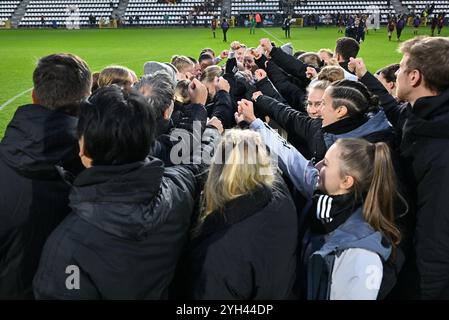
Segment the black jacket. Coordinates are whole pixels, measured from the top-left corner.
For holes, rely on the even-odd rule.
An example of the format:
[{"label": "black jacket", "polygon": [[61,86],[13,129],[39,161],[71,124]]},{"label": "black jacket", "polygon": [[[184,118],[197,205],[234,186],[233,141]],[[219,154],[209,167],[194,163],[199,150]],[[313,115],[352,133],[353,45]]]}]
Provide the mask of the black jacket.
[{"label": "black jacket", "polygon": [[203,105],[197,104],[190,104],[186,105],[178,105],[175,117],[169,120],[162,119],[158,119],[157,124],[157,136],[151,148],[150,155],[155,157],[163,161],[165,166],[172,166],[173,164],[170,154],[173,147],[179,142],[176,138],[178,138],[178,134],[173,130],[178,129],[182,129],[193,134],[194,130],[196,134],[203,133],[206,127],[207,112]]},{"label": "black jacket", "polygon": [[225,72],[223,78],[229,82],[230,86],[230,93],[232,102],[233,110],[237,111],[237,102],[243,99],[251,100],[252,95],[257,89],[254,85],[248,82],[245,76],[239,71],[236,58],[228,58],[225,67]]},{"label": "black jacket", "polygon": [[216,117],[221,121],[224,128],[231,128],[235,122],[234,117],[234,111],[233,104],[231,99],[231,95],[227,92],[223,90],[219,90],[215,95],[213,101],[212,101],[206,105],[207,115],[209,118]]},{"label": "black jacket", "polygon": [[[205,170],[205,164],[175,166],[165,169],[161,160],[153,159],[147,161],[118,166],[95,166],[86,170],[76,179],[70,195],[70,205],[73,211],[50,236],[45,246],[38,271],[33,284],[36,298],[41,299],[54,298],[63,299],[167,299],[169,287],[173,277],[177,261],[187,238],[187,232],[190,226],[194,203],[199,188],[196,176]],[[71,265],[76,266],[80,273],[79,290],[69,290],[66,286],[66,268]],[[206,129],[208,140],[202,145],[210,150],[218,141],[218,131],[214,129]]]},{"label": "black jacket", "polygon": [[297,239],[297,218],[294,205],[284,182],[277,182],[273,188],[261,187],[253,192],[230,201],[226,206],[223,212],[213,212],[205,219],[199,234],[193,241],[192,247],[189,255],[189,272],[188,276],[191,281],[190,294],[192,298],[199,299],[286,299],[290,297],[295,278]]},{"label": "black jacket", "polygon": [[[408,164],[409,173],[415,182],[416,190],[416,253],[420,284],[420,297],[424,299],[449,299],[449,199],[447,195],[449,187],[449,89],[438,96],[419,98],[412,107],[408,104],[406,108],[395,108],[399,126],[402,124],[402,134],[401,151]],[[394,109],[390,111],[391,115],[395,113]]]},{"label": "black jacket", "polygon": [[287,103],[287,102],[282,96],[269,79],[270,78],[266,77],[255,83],[257,91],[261,91],[263,94],[273,98],[283,103]]},{"label": "black jacket", "polygon": [[440,298],[449,299],[449,248],[446,244],[449,240],[448,212],[449,202],[446,194],[449,187],[449,90],[444,91],[441,95],[434,97],[425,97],[418,99],[413,107],[408,104],[399,104],[378,82],[374,76],[368,72],[360,79],[372,91],[378,95],[389,120],[401,135],[401,154],[404,159],[404,166],[408,179],[408,185],[413,187],[412,193],[416,212],[416,224],[415,247],[416,263],[418,270],[419,288],[418,296],[425,299],[436,299]]},{"label": "black jacket", "polygon": [[369,90],[375,95],[379,97],[379,101],[385,112],[389,121],[394,127],[398,132],[399,140],[401,139],[403,123],[405,119],[401,115],[405,110],[407,103],[399,104],[398,105],[398,101],[392,96],[388,92],[383,85],[379,81],[376,77],[369,72],[366,72],[364,76],[359,81],[366,85]]},{"label": "black jacket", "polygon": [[15,299],[32,298],[32,279],[37,269],[43,246],[48,236],[70,211],[68,205],[69,185],[63,180],[58,172],[58,166],[62,166],[76,174],[81,170],[82,166],[78,157],[79,149],[76,134],[77,118],[73,117],[61,112],[51,110],[39,105],[26,105],[18,108],[6,131],[0,147],[0,299]]},{"label": "black jacket", "polygon": [[290,80],[289,76],[280,68],[276,64],[271,61],[267,62],[267,73],[270,79],[273,83],[276,88],[286,100],[290,106],[297,110],[304,112],[306,111],[304,106],[305,104],[306,94],[305,87],[299,87],[292,82]]},{"label": "black jacket", "polygon": [[293,56],[286,53],[280,48],[276,47],[273,47],[270,53],[271,59],[274,63],[286,72],[300,81],[295,84],[301,88],[306,88],[311,81],[306,76],[306,72],[308,65],[297,59]]}]

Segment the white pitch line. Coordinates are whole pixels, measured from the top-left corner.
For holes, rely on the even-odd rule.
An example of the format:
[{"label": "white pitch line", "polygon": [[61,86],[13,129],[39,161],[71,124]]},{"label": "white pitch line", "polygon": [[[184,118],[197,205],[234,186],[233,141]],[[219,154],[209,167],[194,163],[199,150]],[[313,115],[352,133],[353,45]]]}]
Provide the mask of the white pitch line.
[{"label": "white pitch line", "polygon": [[264,29],[266,28],[262,28],[262,32],[263,31],[272,37],[283,45],[284,44],[285,44],[283,41],[278,38],[273,34],[270,32],[266,30]]},{"label": "white pitch line", "polygon": [[0,111],[8,105],[14,101],[18,98],[31,91],[32,91],[33,88],[29,88],[31,89],[28,89],[24,91],[13,97],[0,106]]}]

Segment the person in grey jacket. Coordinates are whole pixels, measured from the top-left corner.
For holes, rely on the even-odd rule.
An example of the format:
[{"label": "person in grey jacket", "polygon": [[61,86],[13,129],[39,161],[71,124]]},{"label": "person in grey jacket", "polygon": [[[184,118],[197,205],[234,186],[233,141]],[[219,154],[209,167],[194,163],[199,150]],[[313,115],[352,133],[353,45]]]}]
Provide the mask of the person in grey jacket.
[{"label": "person in grey jacket", "polygon": [[[250,123],[250,128],[258,132],[271,152],[277,156],[281,170],[290,177],[296,188],[314,203],[316,218],[321,222],[320,226],[325,234],[322,245],[312,252],[308,260],[307,277],[307,299],[376,299],[380,297],[381,284],[390,288],[390,284],[382,284],[384,266],[388,262],[393,262],[396,255],[396,247],[400,240],[400,233],[394,224],[393,201],[396,190],[393,167],[388,146],[382,142],[373,144],[365,140],[352,138],[340,139],[329,148],[323,160],[315,167],[296,150],[259,119],[255,118],[252,102],[243,99],[239,104],[237,118]],[[320,192],[314,196],[315,191]]]}]

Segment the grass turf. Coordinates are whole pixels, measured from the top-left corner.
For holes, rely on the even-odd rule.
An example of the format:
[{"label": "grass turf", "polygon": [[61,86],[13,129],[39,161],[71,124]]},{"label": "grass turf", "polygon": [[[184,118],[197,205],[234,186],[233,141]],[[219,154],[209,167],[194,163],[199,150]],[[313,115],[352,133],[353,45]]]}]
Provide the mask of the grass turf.
[{"label": "grass turf", "polygon": [[[87,61],[92,71],[98,71],[107,65],[116,64],[123,65],[135,70],[138,75],[142,75],[144,62],[150,60],[169,61],[172,55],[179,54],[197,57],[202,48],[211,46],[216,52],[227,49],[231,41],[238,40],[250,46],[257,46],[260,37],[267,37],[279,44],[291,42],[296,50],[316,51],[321,48],[334,48],[336,39],[341,36],[334,27],[315,29],[311,28],[292,28],[291,39],[285,39],[281,28],[256,29],[256,35],[249,35],[249,29],[236,28],[228,30],[228,43],[223,43],[221,30],[217,30],[217,36],[215,40],[208,28],[154,28],[150,29],[82,30],[0,30],[0,109],[0,138],[2,138],[7,125],[18,106],[31,102],[31,92],[23,93],[32,87],[32,74],[37,60],[44,55],[61,52],[70,52],[78,55]],[[361,47],[359,56],[364,58],[369,70],[374,71],[381,67],[391,63],[399,62],[401,56],[396,52],[398,41],[388,41],[385,27],[376,32],[370,31]],[[412,37],[412,28],[408,27],[403,32],[402,41]],[[419,34],[428,34],[430,30],[422,27]],[[449,36],[449,31],[445,26],[442,35]],[[15,96],[23,94],[11,101]]]}]

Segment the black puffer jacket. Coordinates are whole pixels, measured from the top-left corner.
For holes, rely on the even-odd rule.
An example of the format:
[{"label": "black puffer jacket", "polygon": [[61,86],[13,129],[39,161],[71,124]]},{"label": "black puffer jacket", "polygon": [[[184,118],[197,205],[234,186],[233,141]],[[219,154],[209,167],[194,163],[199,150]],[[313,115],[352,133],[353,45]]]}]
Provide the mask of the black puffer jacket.
[{"label": "black puffer jacket", "polygon": [[251,193],[235,199],[228,203],[223,212],[216,212],[209,214],[202,226],[200,233],[194,238],[189,257],[189,272],[185,277],[190,280],[190,297],[197,299],[286,299],[290,297],[295,278],[297,239],[297,217],[294,205],[285,184],[280,181],[272,188],[260,187]]},{"label": "black puffer jacket", "polygon": [[272,59],[268,60],[263,54],[257,59],[255,61],[259,68],[266,70],[268,77],[285,100],[280,100],[270,94],[266,94],[284,103],[285,101],[296,110],[305,111],[304,104],[306,96],[306,88],[310,83],[310,79],[307,78],[305,73],[308,66],[301,61],[287,54],[278,48],[274,47],[271,52]]},{"label": "black puffer jacket", "polygon": [[[76,179],[70,195],[70,205],[73,211],[50,236],[45,246],[38,271],[33,284],[36,298],[41,299],[53,298],[58,299],[166,299],[180,253],[187,239],[187,231],[190,226],[194,203],[199,188],[196,176],[205,170],[205,164],[175,166],[165,169],[161,160],[153,159],[147,161],[118,166],[95,166],[86,170]],[[69,290],[66,286],[66,268],[71,265],[79,270],[79,289]],[[214,129],[206,129],[208,139],[203,144],[204,152],[209,152],[219,140],[218,130]]]},{"label": "black puffer jacket", "polygon": [[267,64],[267,73],[270,79],[274,85],[281,94],[286,99],[287,103],[295,109],[300,111],[305,112],[306,87],[299,87],[290,81],[290,77],[281,69],[277,65],[270,60]]},{"label": "black puffer jacket", "polygon": [[419,275],[419,296],[424,299],[449,299],[449,200],[447,193],[449,186],[449,89],[437,96],[419,98],[412,108],[410,104],[405,107],[392,105],[386,111],[390,118],[396,120],[395,124],[402,130],[401,152],[407,163],[407,167],[416,187],[416,258]]},{"label": "black puffer jacket", "polygon": [[167,120],[163,119],[158,119],[157,124],[157,136],[151,148],[150,155],[155,157],[163,161],[165,166],[171,166],[174,165],[170,156],[172,148],[178,143],[178,134],[173,130],[178,129],[182,129],[193,134],[194,131],[203,133],[206,127],[207,112],[204,106],[199,104],[189,104],[187,105],[178,105],[174,119]]},{"label": "black puffer jacket", "polygon": [[306,72],[308,65],[297,59],[293,56],[286,53],[280,48],[276,47],[273,47],[270,53],[272,63],[273,62],[283,70],[294,77],[298,80],[295,84],[301,88],[306,88],[311,81],[306,76]]},{"label": "black puffer jacket", "polygon": [[47,238],[54,229],[70,211],[68,205],[68,197],[70,186],[65,183],[58,172],[58,166],[64,167],[76,175],[82,168],[78,155],[79,149],[76,134],[77,119],[64,113],[50,110],[40,105],[26,105],[18,108],[13,118],[6,129],[5,135],[0,145],[0,292],[0,299],[17,299],[32,298],[32,279],[37,269],[42,249]]},{"label": "black puffer jacket", "polygon": [[232,100],[231,99],[231,95],[227,92],[223,90],[219,90],[215,95],[212,101],[206,105],[207,115],[209,118],[216,117],[221,121],[224,128],[230,128],[235,124],[234,115],[235,109],[234,109]]}]

